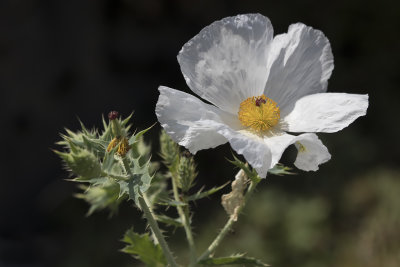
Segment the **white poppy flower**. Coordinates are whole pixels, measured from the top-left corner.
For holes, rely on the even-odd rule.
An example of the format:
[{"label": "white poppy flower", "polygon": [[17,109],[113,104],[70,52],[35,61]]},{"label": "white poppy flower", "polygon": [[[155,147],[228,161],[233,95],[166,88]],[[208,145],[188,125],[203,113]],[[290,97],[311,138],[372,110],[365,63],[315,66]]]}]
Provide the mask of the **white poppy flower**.
[{"label": "white poppy flower", "polygon": [[[162,86],[159,87],[160,95],[156,108],[156,115],[163,128],[174,140],[194,154],[199,150],[212,148],[228,142],[236,152],[242,155],[261,177],[265,177],[268,170],[278,163],[284,151],[290,145],[294,143],[298,150],[295,166],[306,171],[317,170],[319,165],[329,160],[331,156],[327,149],[313,132],[336,132],[346,127],[357,118],[366,114],[368,103],[368,95],[337,93],[326,93],[328,80],[333,69],[333,58],[329,41],[322,32],[300,23],[292,24],[286,33],[273,37],[273,28],[268,18],[258,14],[248,14],[225,18],[206,27],[197,35],[183,46],[178,56],[178,61],[187,84],[193,92],[212,104],[208,104],[189,94]],[[295,135],[286,132],[304,134]]]}]

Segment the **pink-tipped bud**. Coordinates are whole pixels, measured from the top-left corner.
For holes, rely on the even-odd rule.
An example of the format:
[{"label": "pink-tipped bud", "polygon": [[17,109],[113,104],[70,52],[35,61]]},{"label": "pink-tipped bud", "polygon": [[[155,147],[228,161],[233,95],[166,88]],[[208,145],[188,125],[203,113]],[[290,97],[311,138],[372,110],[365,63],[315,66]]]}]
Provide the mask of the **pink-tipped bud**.
[{"label": "pink-tipped bud", "polygon": [[119,115],[120,114],[116,111],[113,111],[109,112],[108,116],[109,120],[115,120]]}]

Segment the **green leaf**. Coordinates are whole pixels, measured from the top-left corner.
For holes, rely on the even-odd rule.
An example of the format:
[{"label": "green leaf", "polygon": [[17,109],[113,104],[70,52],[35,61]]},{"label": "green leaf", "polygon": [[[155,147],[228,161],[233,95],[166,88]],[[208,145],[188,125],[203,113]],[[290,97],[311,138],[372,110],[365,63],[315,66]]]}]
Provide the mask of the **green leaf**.
[{"label": "green leaf", "polygon": [[167,182],[165,177],[159,173],[153,173],[154,177],[152,180],[151,185],[147,192],[146,192],[148,199],[150,202],[152,206],[153,206],[160,201],[160,199],[164,198],[168,198],[167,186],[168,186]]},{"label": "green leaf", "polygon": [[167,262],[162,252],[160,245],[156,245],[150,238],[148,233],[140,235],[134,232],[131,227],[125,234],[122,241],[127,244],[121,251],[130,255],[146,264],[146,266],[151,267],[163,267],[167,266]]},{"label": "green leaf", "polygon": [[253,266],[268,266],[270,265],[264,263],[257,259],[250,257],[246,257],[242,255],[235,255],[227,257],[212,258],[208,258],[200,261],[199,264],[206,265],[228,265],[226,264],[236,265]]},{"label": "green leaf", "polygon": [[186,203],[181,201],[177,201],[173,199],[163,198],[162,198],[156,203],[160,205],[171,206],[175,206],[173,207],[181,206],[185,206],[188,204]]},{"label": "green leaf", "polygon": [[214,187],[206,191],[202,192],[202,190],[201,190],[195,194],[192,195],[186,198],[187,201],[195,201],[201,199],[205,197],[207,197],[217,192],[225,187],[225,186],[230,183],[228,182],[218,187]]},{"label": "green leaf", "polygon": [[150,161],[141,166],[138,159],[130,158],[123,159],[125,167],[129,176],[128,180],[119,180],[118,182],[120,185],[120,196],[126,193],[129,195],[129,199],[134,201],[138,206],[138,199],[141,194],[146,192],[150,187],[153,176],[150,175],[149,171]]}]

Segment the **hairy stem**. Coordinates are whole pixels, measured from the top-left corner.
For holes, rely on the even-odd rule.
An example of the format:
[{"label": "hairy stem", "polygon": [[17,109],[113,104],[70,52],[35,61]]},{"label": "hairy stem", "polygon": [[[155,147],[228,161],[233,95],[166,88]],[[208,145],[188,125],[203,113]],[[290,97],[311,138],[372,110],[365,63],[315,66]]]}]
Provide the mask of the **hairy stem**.
[{"label": "hairy stem", "polygon": [[[189,247],[190,253],[190,265],[188,266],[195,266],[196,262],[196,258],[197,258],[195,245],[191,228],[189,217],[189,206],[188,208],[189,202],[188,204],[186,200],[184,200],[186,205],[184,211],[181,206],[177,206],[177,210],[183,225],[186,235]],[[176,201],[182,201],[179,197],[178,188],[176,182],[176,178],[172,177],[173,194]]]},{"label": "hairy stem", "polygon": [[[215,250],[220,244],[224,238],[231,229],[233,225],[235,222],[235,218],[231,215],[229,219],[226,223],[222,229],[217,236],[209,246],[198,259],[197,262],[199,262],[209,257]],[[253,181],[251,181],[250,185],[245,195],[245,198],[243,203],[239,208],[238,214],[240,214],[243,209],[248,201],[254,190],[259,182],[259,180],[255,181],[254,179]]]},{"label": "hairy stem", "polygon": [[154,217],[152,213],[146,203],[143,197],[139,197],[139,201],[141,208],[142,209],[147,220],[153,232],[156,237],[163,252],[168,262],[171,267],[178,267],[178,266],[168,246]]},{"label": "hairy stem", "polygon": [[[146,202],[145,197],[147,200],[147,196],[141,196],[138,198],[140,207],[143,211],[146,218],[150,227],[160,246],[168,262],[171,267],[178,267],[178,266],[170,250],[168,245],[165,240],[163,235],[153,215],[153,212]],[[132,173],[129,167],[129,163],[127,158],[125,157],[123,158],[122,159],[122,164],[126,172],[129,176],[132,176]]]}]

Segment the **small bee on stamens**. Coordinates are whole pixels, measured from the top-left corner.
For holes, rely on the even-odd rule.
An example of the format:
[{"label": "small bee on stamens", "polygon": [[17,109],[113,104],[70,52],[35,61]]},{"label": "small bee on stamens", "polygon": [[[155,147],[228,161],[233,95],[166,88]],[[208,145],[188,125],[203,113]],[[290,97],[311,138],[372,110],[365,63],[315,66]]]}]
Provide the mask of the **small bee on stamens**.
[{"label": "small bee on stamens", "polygon": [[264,105],[266,102],[266,100],[262,98],[257,98],[255,102],[256,106],[260,106],[262,102]]}]

